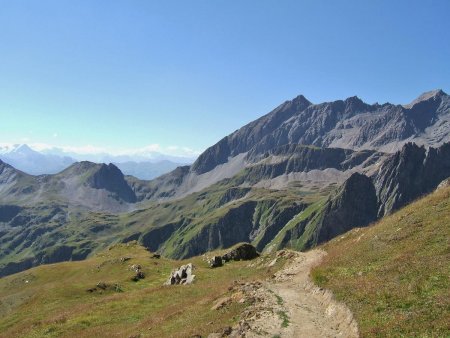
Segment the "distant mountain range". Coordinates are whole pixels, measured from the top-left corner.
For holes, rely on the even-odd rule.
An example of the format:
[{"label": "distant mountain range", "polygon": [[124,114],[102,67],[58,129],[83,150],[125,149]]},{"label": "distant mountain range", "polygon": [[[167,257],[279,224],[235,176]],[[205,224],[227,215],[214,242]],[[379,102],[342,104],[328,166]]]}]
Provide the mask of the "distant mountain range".
[{"label": "distant mountain range", "polygon": [[25,144],[16,144],[18,145],[0,147],[0,159],[20,170],[32,175],[55,174],[65,169],[75,162],[88,160],[97,163],[114,163],[126,175],[131,175],[144,180],[149,180],[171,171],[179,166],[192,163],[194,159],[166,155],[155,153],[151,154],[152,157],[141,155],[120,155],[116,156],[104,153],[94,154],[80,154],[72,152],[65,152],[58,148],[48,149],[41,151],[37,151]]},{"label": "distant mountain range", "polygon": [[15,145],[11,147],[0,147],[0,159],[10,164],[18,169],[33,175],[48,174],[57,173],[77,161],[75,159],[69,156],[64,156],[49,154],[45,154],[35,151],[25,144],[21,144],[19,145]]},{"label": "distant mountain range", "polygon": [[[392,212],[434,189],[450,175],[450,97],[440,89],[423,94],[408,105],[380,104],[368,105],[356,97],[314,105],[302,96],[285,102],[268,114],[236,131],[209,148],[191,165],[180,166],[150,181],[123,174],[119,167],[128,163],[100,164],[85,161],[74,163],[56,174],[35,176],[27,174],[11,165],[11,161],[0,162],[0,276],[48,262],[82,259],[113,243],[136,240],[149,249],[170,257],[184,258],[245,241],[250,242],[262,252],[287,247],[303,251],[355,227],[364,226]],[[24,152],[30,151],[22,146]]]}]

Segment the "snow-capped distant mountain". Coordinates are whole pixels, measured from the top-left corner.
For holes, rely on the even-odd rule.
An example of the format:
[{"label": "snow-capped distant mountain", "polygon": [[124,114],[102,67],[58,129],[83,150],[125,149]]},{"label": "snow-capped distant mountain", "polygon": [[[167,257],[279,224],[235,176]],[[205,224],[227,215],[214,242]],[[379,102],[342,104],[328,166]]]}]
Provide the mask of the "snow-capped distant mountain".
[{"label": "snow-capped distant mountain", "polygon": [[76,160],[68,156],[60,156],[47,154],[43,154],[32,149],[27,144],[19,144],[21,145],[5,146],[1,147],[0,158],[3,161],[24,172],[35,175],[44,174],[53,174],[59,172],[75,162]]},{"label": "snow-capped distant mountain", "polygon": [[12,151],[21,146],[20,144],[7,144],[1,145],[0,143],[0,155],[8,153]]},{"label": "snow-capped distant mountain", "polygon": [[48,174],[54,174],[59,172],[78,161],[89,161],[97,163],[113,163],[126,175],[131,175],[140,179],[149,180],[166,173],[181,165],[193,163],[193,159],[172,156],[156,153],[147,154],[147,156],[141,155],[113,155],[105,153],[91,154],[80,154],[72,152],[66,152],[58,148],[46,149],[41,151],[37,151],[25,144],[16,144],[14,145],[0,145],[0,159],[5,162],[22,171],[33,175]]},{"label": "snow-capped distant mountain", "polygon": [[68,156],[80,161],[89,161],[99,163],[115,163],[136,162],[157,163],[163,161],[168,161],[182,165],[190,164],[195,161],[196,157],[187,157],[168,155],[153,151],[142,152],[136,153],[115,155],[104,152],[83,153],[63,150],[63,149],[54,147],[42,150],[41,153],[62,156]]}]

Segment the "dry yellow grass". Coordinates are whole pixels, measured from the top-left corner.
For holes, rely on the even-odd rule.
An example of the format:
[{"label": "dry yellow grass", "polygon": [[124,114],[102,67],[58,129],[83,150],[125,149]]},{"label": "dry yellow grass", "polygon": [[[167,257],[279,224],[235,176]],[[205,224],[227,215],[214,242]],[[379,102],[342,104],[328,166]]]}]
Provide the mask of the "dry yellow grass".
[{"label": "dry yellow grass", "polygon": [[450,187],[438,191],[408,206],[368,228],[356,229],[324,245],[328,255],[321,265],[313,271],[313,277],[318,285],[331,289],[339,300],[344,301],[354,313],[359,325],[362,337],[450,337],[450,331]]},{"label": "dry yellow grass", "polygon": [[[0,337],[128,337],[132,336],[149,337],[187,337],[196,334],[204,335],[234,323],[238,320],[239,315],[247,304],[232,304],[228,307],[212,312],[211,307],[216,299],[229,293],[228,288],[235,280],[244,281],[258,279],[269,275],[279,268],[282,262],[269,269],[263,265],[259,268],[247,268],[248,262],[231,262],[220,268],[210,269],[202,257],[198,257],[185,261],[176,261],[152,258],[150,253],[136,244],[130,245],[118,245],[86,261],[61,263],[43,266],[0,279]],[[196,268],[194,272],[197,278],[193,285],[183,286],[163,286],[172,269],[188,262],[192,262]],[[136,282],[130,281],[133,274],[128,267],[133,264],[140,264],[147,278]],[[95,287],[98,282],[104,282],[112,286],[118,284],[117,290],[113,288],[102,291],[88,292],[87,289]],[[121,262],[120,257],[131,257],[127,262]],[[259,259],[270,260],[271,256]]]}]

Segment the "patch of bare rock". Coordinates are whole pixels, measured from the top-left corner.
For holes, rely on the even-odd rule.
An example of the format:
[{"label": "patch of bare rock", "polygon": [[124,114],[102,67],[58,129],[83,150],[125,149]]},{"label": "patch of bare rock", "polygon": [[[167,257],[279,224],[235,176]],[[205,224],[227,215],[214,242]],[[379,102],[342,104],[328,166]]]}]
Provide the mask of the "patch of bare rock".
[{"label": "patch of bare rock", "polygon": [[189,264],[183,265],[180,268],[173,270],[169,278],[164,284],[165,285],[184,285],[193,283],[195,276],[193,273],[194,266],[190,262]]}]

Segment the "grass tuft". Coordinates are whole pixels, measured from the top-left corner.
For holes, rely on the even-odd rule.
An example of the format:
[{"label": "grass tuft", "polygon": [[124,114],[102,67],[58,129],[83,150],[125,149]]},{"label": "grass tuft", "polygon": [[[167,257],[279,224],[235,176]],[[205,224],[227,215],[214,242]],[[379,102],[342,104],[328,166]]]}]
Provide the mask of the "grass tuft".
[{"label": "grass tuft", "polygon": [[290,322],[289,319],[289,318],[286,312],[281,310],[277,312],[277,313],[279,317],[282,321],[281,326],[284,328],[288,327]]}]

